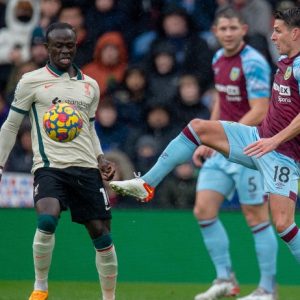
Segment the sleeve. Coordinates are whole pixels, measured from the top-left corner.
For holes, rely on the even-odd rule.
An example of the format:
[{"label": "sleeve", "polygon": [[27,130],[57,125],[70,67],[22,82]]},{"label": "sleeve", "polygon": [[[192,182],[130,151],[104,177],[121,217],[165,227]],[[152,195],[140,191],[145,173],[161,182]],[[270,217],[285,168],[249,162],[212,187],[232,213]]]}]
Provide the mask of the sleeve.
[{"label": "sleeve", "polygon": [[11,109],[8,116],[1,129],[0,134],[0,166],[4,166],[11,151],[15,143],[17,134],[25,114],[19,113]]},{"label": "sleeve", "polygon": [[97,83],[96,82],[94,86],[93,84],[94,90],[94,95],[92,105],[90,106],[89,115],[89,128],[92,141],[95,154],[98,159],[98,156],[102,154],[104,154],[103,153],[100,141],[96,133],[95,126],[95,117],[96,113],[99,103],[100,95],[100,91],[99,87]]},{"label": "sleeve", "polygon": [[11,109],[19,113],[23,114],[27,114],[31,108],[34,99],[34,95],[32,86],[30,84],[30,80],[23,76],[22,78],[17,85],[15,93],[13,103],[12,101]]},{"label": "sleeve", "polygon": [[255,53],[257,55],[253,55],[253,51],[251,54],[245,56],[242,60],[243,69],[246,81],[246,87],[249,100],[253,99],[262,98],[269,98],[271,89],[270,84],[271,86],[271,70],[269,65],[265,59],[259,55]]},{"label": "sleeve", "polygon": [[90,125],[90,132],[92,140],[94,151],[97,158],[98,158],[99,155],[103,154],[103,152],[100,141],[97,135],[95,128],[95,122],[93,121],[94,122],[90,122],[89,127]]},{"label": "sleeve", "polygon": [[296,58],[293,63],[293,73],[294,77],[296,80],[298,84],[298,90],[300,95],[300,56]]}]

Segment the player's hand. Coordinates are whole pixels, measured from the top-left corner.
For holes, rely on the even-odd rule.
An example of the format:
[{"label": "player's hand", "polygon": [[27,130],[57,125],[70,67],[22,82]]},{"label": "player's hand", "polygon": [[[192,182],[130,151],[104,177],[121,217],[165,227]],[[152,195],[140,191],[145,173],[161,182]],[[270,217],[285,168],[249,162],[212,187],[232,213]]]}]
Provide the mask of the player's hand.
[{"label": "player's hand", "polygon": [[201,167],[203,163],[203,159],[206,159],[212,156],[212,155],[215,151],[213,149],[203,145],[201,145],[195,150],[192,159],[193,157],[193,161],[196,167]]},{"label": "player's hand", "polygon": [[276,149],[279,145],[279,144],[274,137],[272,138],[263,138],[249,145],[245,148],[244,149],[244,154],[248,155],[249,156],[254,156],[257,158],[258,158]]},{"label": "player's hand", "polygon": [[115,174],[115,165],[114,163],[109,161],[105,159],[103,155],[101,155],[98,157],[99,169],[100,170],[103,180],[109,181],[112,180]]}]

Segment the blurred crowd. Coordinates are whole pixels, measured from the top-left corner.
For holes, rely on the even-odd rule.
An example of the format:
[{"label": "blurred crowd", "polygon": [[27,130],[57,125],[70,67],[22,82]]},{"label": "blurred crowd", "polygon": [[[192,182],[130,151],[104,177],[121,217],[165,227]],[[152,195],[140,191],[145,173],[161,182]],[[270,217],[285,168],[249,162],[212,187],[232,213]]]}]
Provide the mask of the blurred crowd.
[{"label": "blurred crowd", "polygon": [[[219,46],[211,30],[215,13],[219,8],[230,4],[240,11],[249,26],[247,42],[260,51],[267,58],[274,71],[277,58],[277,54],[270,41],[273,20],[272,13],[274,9],[283,9],[300,5],[300,1],[250,0],[69,0],[0,0],[0,127],[7,116],[17,83],[23,74],[44,66],[48,59],[47,52],[44,46],[44,33],[49,24],[58,21],[70,23],[76,29],[78,48],[75,63],[88,75],[94,78],[100,86],[101,98],[96,117],[96,130],[107,158],[115,163],[117,167],[116,180],[132,178],[134,172],[145,173],[152,165],[169,141],[193,118],[198,117],[208,119],[214,102],[213,75],[211,64],[212,57]],[[189,162],[178,167],[166,179],[157,191],[155,200],[150,204],[154,207],[181,208],[191,208],[193,204],[198,170]],[[32,161],[32,153],[29,121],[25,119],[5,169],[14,172],[30,172]],[[139,205],[133,199],[119,198],[109,189],[110,200],[116,207],[127,207]]]}]

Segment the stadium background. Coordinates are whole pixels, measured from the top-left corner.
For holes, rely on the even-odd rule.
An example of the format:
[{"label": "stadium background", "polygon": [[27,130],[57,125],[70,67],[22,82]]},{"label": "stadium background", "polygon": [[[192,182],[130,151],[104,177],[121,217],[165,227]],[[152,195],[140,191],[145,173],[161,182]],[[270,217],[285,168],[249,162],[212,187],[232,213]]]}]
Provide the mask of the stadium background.
[{"label": "stadium background", "polygon": [[[179,183],[175,180],[177,191],[190,196],[185,203],[166,203],[162,206],[158,198],[149,204],[137,204],[131,199],[118,199],[111,195],[115,205],[113,212],[113,236],[117,249],[120,268],[119,275],[119,283],[136,282],[136,289],[145,282],[151,282],[168,284],[209,283],[215,276],[213,268],[204,246],[191,209],[194,191],[184,189],[186,181],[180,179]],[[32,152],[25,137],[29,129],[26,121],[19,134],[16,146],[11,155],[0,188],[0,300],[16,300],[24,298],[14,298],[13,291],[20,289],[18,284],[14,284],[6,297],[1,292],[14,281],[33,280],[33,266],[31,246],[36,223],[35,213],[32,207],[32,179],[30,175],[31,158]],[[114,14],[107,18],[102,15],[104,21],[97,26],[104,31],[90,34],[99,35],[115,30],[121,30],[129,50],[129,56],[126,67],[135,68],[142,54],[138,50],[144,40],[138,38],[149,32],[151,38],[161,30],[159,20],[164,11],[163,6],[174,4],[181,6],[194,1],[164,0],[148,1],[120,0]],[[62,216],[57,232],[57,240],[50,275],[50,281],[67,282],[92,282],[97,284],[97,275],[94,264],[93,248],[85,231],[81,226],[71,223],[68,213]],[[221,217],[230,235],[233,265],[241,284],[256,284],[259,277],[252,237],[240,211],[236,195],[231,202],[224,202]],[[7,63],[1,51],[0,56],[0,127],[6,118],[18,77],[23,73],[37,67],[45,62],[36,61],[33,56],[24,61],[13,60]],[[265,28],[259,24],[260,17],[267,19],[272,9],[299,5],[299,1],[253,0],[245,0],[253,5],[269,4],[248,17],[251,23],[253,38],[248,40],[265,54],[273,68],[276,61],[276,55],[268,43],[270,31],[255,32],[255,25],[261,29]],[[136,160],[136,153],[127,153],[122,146],[124,135],[124,121],[104,130],[100,118],[97,121],[98,133],[103,143],[105,152],[113,158],[121,159],[123,166],[126,162],[112,151],[117,150],[123,151],[133,160],[131,168],[141,171],[154,161],[146,157],[142,162]],[[223,3],[236,1],[198,0],[194,8],[188,7],[188,13],[194,20],[198,27],[195,33],[205,40],[213,53],[218,46],[210,31],[214,11]],[[300,286],[299,268],[283,243],[279,240],[278,273],[278,286]],[[30,31],[28,46],[31,54],[44,42],[42,34],[45,30],[47,21],[52,22],[58,20],[61,13],[56,12],[49,20],[41,13],[37,26]],[[150,139],[143,133],[134,141],[138,145],[155,145],[156,150],[171,138],[171,131],[165,132],[156,128]],[[124,95],[124,80],[116,81],[107,73],[108,93],[101,86],[103,107],[111,107],[111,99],[117,100],[115,104],[119,109],[118,95],[114,89],[119,84]],[[54,0],[47,3],[53,5],[59,4],[63,8],[78,6],[84,9],[85,17],[91,17],[87,10],[94,4],[94,0]],[[209,92],[202,94],[199,101],[210,109],[211,95],[209,91],[210,82],[205,82],[200,71],[196,74],[199,78],[199,85]],[[6,6],[10,1],[0,0],[0,37],[8,27],[5,23]],[[119,24],[120,8],[132,18],[125,26],[117,28],[110,25]],[[150,54],[156,56],[160,51],[175,55],[165,44],[163,48],[158,47]],[[156,79],[152,69],[142,61],[141,65],[152,80]],[[162,104],[153,102],[142,107],[145,113]],[[84,50],[80,49],[78,64],[89,63],[80,56]],[[137,119],[133,127],[142,127],[143,119]],[[193,172],[189,186],[196,181],[197,172]],[[180,64],[177,70],[187,72],[191,70]],[[170,82],[179,77],[179,72],[166,79]],[[300,213],[298,208],[296,219],[300,224]],[[285,300],[299,300],[300,296],[296,296]],[[9,30],[11,38],[18,35]],[[172,299],[185,300],[175,295]],[[133,300],[144,300],[143,296]],[[164,141],[160,136],[168,136]],[[90,25],[88,29],[98,28]],[[128,116],[133,112],[126,110]],[[251,10],[245,8],[245,14]],[[153,101],[153,95],[147,99]],[[4,45],[9,45],[10,38]],[[167,104],[164,109],[171,109]],[[266,21],[271,25],[272,19]],[[164,90],[158,90],[163,95]],[[48,1],[41,0],[40,4]],[[136,28],[135,33],[130,30]],[[136,114],[131,115],[136,118]],[[158,298],[148,298],[154,300]]]}]

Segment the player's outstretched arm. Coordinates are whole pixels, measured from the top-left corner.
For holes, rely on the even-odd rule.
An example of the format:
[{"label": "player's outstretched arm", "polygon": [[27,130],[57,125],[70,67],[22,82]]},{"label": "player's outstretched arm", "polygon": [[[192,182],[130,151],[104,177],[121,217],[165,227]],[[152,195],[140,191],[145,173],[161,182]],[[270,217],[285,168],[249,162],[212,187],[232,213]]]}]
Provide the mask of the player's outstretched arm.
[{"label": "player's outstretched arm", "polygon": [[249,156],[256,156],[257,158],[262,156],[265,154],[274,150],[281,144],[295,137],[300,134],[300,114],[298,114],[293,120],[290,124],[290,125],[272,137],[270,138],[264,138],[257,141],[256,142],[249,145],[244,149],[244,153]]},{"label": "player's outstretched arm", "polygon": [[9,114],[7,118],[7,119],[2,126],[0,133],[0,181],[2,176],[3,168],[12,149],[15,143],[17,134],[21,124],[24,117],[24,115],[19,113],[12,110],[10,110]]}]

